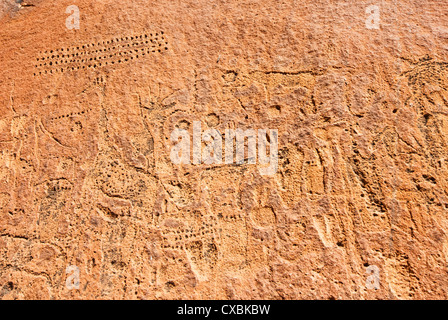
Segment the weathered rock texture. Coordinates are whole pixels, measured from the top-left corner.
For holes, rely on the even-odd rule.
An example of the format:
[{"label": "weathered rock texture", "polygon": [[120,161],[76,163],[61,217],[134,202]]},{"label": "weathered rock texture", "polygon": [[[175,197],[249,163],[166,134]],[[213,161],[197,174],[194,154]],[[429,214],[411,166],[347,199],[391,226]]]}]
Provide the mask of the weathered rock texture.
[{"label": "weathered rock texture", "polygon": [[[0,7],[0,296],[4,299],[200,299],[448,299],[448,179],[448,7],[445,1],[315,1],[113,0],[91,1],[2,0]],[[229,165],[174,165],[170,159],[171,133],[177,126],[191,131],[193,121],[201,121],[202,128],[279,129],[279,169],[274,176],[260,176],[257,164]],[[376,4],[380,10],[380,29],[366,28],[366,7]],[[67,6],[80,7],[80,30],[66,29]],[[66,267],[72,265],[80,268],[80,289],[66,288]],[[380,289],[366,288],[368,265],[379,267]]]}]

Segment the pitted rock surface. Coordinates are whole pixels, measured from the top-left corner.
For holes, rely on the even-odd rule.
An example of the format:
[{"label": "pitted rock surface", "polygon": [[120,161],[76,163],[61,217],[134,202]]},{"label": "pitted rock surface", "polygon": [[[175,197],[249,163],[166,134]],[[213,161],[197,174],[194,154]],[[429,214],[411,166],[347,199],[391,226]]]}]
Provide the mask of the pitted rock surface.
[{"label": "pitted rock surface", "polygon": [[[0,298],[8,299],[448,299],[448,7],[445,1],[398,0],[394,1],[222,1],[218,0],[98,1],[1,0],[0,5],[0,273]],[[192,132],[196,120],[206,129],[278,130],[278,170],[273,175],[260,175],[259,164],[174,164],[170,157],[171,134],[177,127]],[[79,29],[67,29],[67,6],[79,7]],[[68,266],[79,267],[79,288],[68,288]],[[379,28],[367,28],[370,5],[379,7]],[[379,287],[369,288],[370,265],[378,268]]]}]

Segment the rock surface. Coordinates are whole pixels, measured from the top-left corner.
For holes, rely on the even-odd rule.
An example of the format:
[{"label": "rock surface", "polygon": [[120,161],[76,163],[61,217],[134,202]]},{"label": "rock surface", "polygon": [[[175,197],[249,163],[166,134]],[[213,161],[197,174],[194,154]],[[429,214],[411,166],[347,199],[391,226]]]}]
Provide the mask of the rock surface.
[{"label": "rock surface", "polygon": [[[0,298],[4,299],[448,299],[448,7],[445,1],[296,1],[174,0],[95,1],[1,0],[0,5]],[[260,175],[259,164],[174,164],[170,158],[171,134],[176,127],[191,131],[195,120],[205,129],[278,129],[278,171],[272,175]],[[73,4],[79,8],[79,29],[69,29],[72,11],[66,9]],[[379,21],[372,28],[371,5],[377,5]]]}]

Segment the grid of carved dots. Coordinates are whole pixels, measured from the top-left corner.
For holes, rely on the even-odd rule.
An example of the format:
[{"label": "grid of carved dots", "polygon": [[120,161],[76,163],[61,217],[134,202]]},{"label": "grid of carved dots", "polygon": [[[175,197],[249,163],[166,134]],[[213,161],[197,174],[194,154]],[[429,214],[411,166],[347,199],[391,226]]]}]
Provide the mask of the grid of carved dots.
[{"label": "grid of carved dots", "polygon": [[190,225],[185,227],[175,228],[174,229],[166,228],[162,230],[163,237],[164,243],[162,244],[162,248],[169,249],[179,249],[183,250],[185,247],[185,242],[190,241],[199,240],[203,237],[209,237],[214,238],[214,233],[218,226],[217,221],[214,217],[209,217],[207,222],[203,222],[197,225]]},{"label": "grid of carved dots", "polygon": [[146,54],[159,53],[168,50],[168,44],[163,31],[160,32],[122,37],[99,42],[81,45],[75,47],[58,49],[41,52],[41,56],[36,58],[35,71],[34,76],[57,73],[61,73],[69,71],[82,70],[127,62],[145,56]]}]

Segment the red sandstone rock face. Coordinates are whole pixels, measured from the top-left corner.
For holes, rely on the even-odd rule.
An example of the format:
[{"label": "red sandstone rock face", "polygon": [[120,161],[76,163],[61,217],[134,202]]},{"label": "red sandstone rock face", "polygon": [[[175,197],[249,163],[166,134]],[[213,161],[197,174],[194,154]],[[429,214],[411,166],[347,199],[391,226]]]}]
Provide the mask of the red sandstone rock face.
[{"label": "red sandstone rock face", "polygon": [[[448,282],[448,196],[448,7],[445,1],[274,1],[87,1],[3,0],[0,6],[0,296],[4,299],[374,299],[447,299]],[[171,133],[178,127],[192,133],[194,121],[201,123],[201,130],[252,129],[278,129],[278,170],[273,175],[260,175],[260,164],[173,164]],[[77,5],[80,14],[79,29],[68,29],[77,24],[69,5]]]}]

